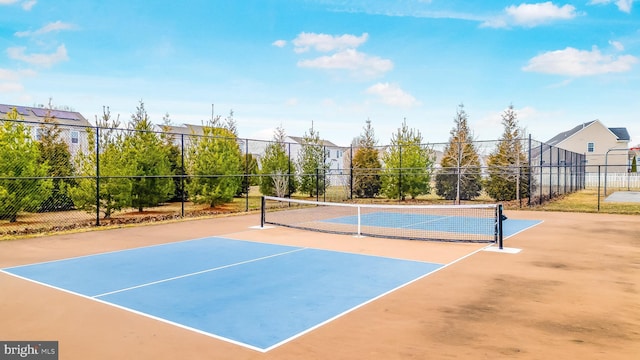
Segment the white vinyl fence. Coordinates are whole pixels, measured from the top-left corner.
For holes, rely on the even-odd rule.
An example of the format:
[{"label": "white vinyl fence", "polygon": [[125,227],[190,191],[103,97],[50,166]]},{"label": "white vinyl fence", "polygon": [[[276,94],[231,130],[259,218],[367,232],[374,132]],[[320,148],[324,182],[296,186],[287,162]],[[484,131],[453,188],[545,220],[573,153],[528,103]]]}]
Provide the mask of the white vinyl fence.
[{"label": "white vinyl fence", "polygon": [[585,173],[585,187],[590,188],[598,187],[599,184],[601,188],[605,186],[605,175],[606,177],[606,187],[613,189],[622,188],[632,190],[640,190],[640,173],[610,173],[606,174],[602,171],[598,180],[598,173]]}]

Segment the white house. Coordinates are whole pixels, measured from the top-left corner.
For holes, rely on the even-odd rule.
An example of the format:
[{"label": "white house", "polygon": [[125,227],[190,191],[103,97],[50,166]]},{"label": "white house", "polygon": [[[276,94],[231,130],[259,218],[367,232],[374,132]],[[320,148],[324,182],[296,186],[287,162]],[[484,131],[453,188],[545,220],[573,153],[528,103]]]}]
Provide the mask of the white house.
[{"label": "white house", "polygon": [[91,125],[80,113],[72,111],[53,110],[42,108],[0,104],[0,119],[7,119],[7,114],[15,108],[24,124],[31,128],[32,136],[35,140],[40,140],[43,125],[46,117],[52,118],[59,125],[61,139],[68,144],[70,153],[74,155],[82,149],[86,149],[87,145],[87,130]]},{"label": "white house", "polygon": [[609,128],[604,125],[598,120],[594,120],[579,125],[567,131],[561,132],[545,143],[547,144],[578,153],[586,154],[586,172],[597,172],[597,165],[608,165],[607,172],[626,172],[629,170],[633,153],[628,150],[629,146],[630,136],[626,128],[621,127]]}]

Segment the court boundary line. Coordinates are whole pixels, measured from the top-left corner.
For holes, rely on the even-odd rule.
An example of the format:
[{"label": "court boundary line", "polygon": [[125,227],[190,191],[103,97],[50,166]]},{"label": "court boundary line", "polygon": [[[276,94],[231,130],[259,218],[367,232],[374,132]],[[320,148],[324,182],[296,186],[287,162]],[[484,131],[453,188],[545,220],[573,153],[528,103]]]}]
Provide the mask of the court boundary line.
[{"label": "court boundary line", "polygon": [[35,284],[47,287],[51,289],[61,291],[65,293],[83,298],[88,300],[93,301],[138,315],[144,317],[171,325],[219,340],[260,352],[264,353],[264,350],[255,346],[241,342],[201,330],[163,318],[146,313],[97,298],[92,297],[66,289],[15,274],[6,271],[0,268],[0,272],[10,276],[24,280]]},{"label": "court boundary line", "polygon": [[[275,344],[265,348],[257,347],[246,343],[231,339],[146,313],[119,305],[97,298],[99,296],[104,296],[109,293],[92,296],[86,295],[11,273],[6,270],[32,265],[36,265],[101,255],[154,247],[215,238],[220,238],[233,241],[279,245],[266,242],[227,238],[226,236],[243,233],[245,231],[239,231],[231,233],[178,241],[171,241],[163,243],[110,251],[67,258],[15,266],[0,269],[1,273],[69,294],[77,296],[148,318],[216,339],[262,353],[272,350],[296,339],[381,298],[447,268],[495,245],[495,243],[490,243],[446,264],[434,263],[430,262],[396,258],[398,260],[413,261],[439,265],[439,267],[429,272],[385,292],[334,316],[307,329]],[[330,250],[318,248],[317,250],[346,253],[367,256],[386,258],[391,258],[386,256],[367,254],[362,254],[336,250]],[[538,222],[506,237],[509,238],[544,222],[539,220]],[[291,253],[313,248],[299,248],[289,245],[282,246],[297,248],[286,253]],[[268,256],[270,257],[283,255],[283,253]],[[213,271],[213,268],[199,272]],[[256,258],[245,262],[256,261]],[[255,231],[259,229],[251,228]]]},{"label": "court boundary line", "polygon": [[[541,220],[534,220],[537,221],[535,224],[533,224],[514,233],[504,237],[504,239],[507,239],[512,237],[531,228],[535,227],[543,223],[545,221]],[[513,219],[516,220],[523,220],[525,219]],[[533,220],[524,220],[526,221],[531,221]]]},{"label": "court boundary line", "polygon": [[153,285],[198,275],[223,269],[246,264],[293,253],[305,250],[306,248],[300,247],[293,250],[252,259],[234,263],[190,273],[159,280],[125,288],[91,296],[92,297],[97,298],[127,291]]},{"label": "court boundary line", "polygon": [[[387,291],[379,295],[338,314],[299,333],[288,338],[269,347],[264,349],[265,353],[283,345],[298,338],[331,322],[356,310],[394,292],[412,284],[454,264],[463,260],[479,252],[492,245],[484,246],[449,263],[443,264],[424,262],[430,264],[441,265],[440,267]],[[405,261],[413,261],[409,260],[405,259]]]},{"label": "court boundary line", "polygon": [[[81,255],[58,259],[12,266],[0,268],[0,271],[34,265],[38,265],[58,262],[86,258],[96,256],[111,254],[134,250],[157,247],[168,246],[174,244],[178,244],[211,239],[222,239],[236,241],[253,242],[251,241],[224,237],[226,236],[243,233],[245,231],[238,231],[233,233],[223,234],[219,236],[214,235],[190,239],[173,241],[162,243],[146,245],[142,246],[109,251],[90,254]],[[297,248],[296,246],[282,245],[283,246],[287,246]],[[278,244],[265,243],[265,244],[278,245]]]}]

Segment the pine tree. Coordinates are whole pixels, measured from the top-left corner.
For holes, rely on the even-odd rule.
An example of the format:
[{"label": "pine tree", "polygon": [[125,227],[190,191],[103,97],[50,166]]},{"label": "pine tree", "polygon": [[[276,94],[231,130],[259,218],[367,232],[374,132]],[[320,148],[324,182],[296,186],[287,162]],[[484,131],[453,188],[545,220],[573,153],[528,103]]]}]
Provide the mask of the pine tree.
[{"label": "pine tree", "polygon": [[325,173],[329,166],[325,163],[326,155],[322,140],[320,138],[319,133],[314,129],[313,123],[308,133],[306,131],[302,139],[302,148],[298,155],[298,166],[300,182],[299,187],[300,191],[307,194],[311,197],[318,195],[323,195],[326,188],[329,184],[326,180]]},{"label": "pine tree", "polygon": [[408,128],[405,120],[397,132],[392,135],[391,144],[384,153],[382,158],[384,166],[381,191],[387,198],[397,198],[404,201],[409,194],[413,200],[420,195],[429,193],[431,189],[430,183],[433,164],[433,153],[426,145],[422,144],[422,134],[417,130]]},{"label": "pine tree", "polygon": [[[79,177],[76,181],[76,185],[69,189],[69,193],[76,207],[91,213],[95,212],[98,205],[106,220],[115,212],[123,209],[130,205],[132,183],[130,178],[123,177],[130,174],[130,165],[123,156],[123,144],[124,138],[122,132],[118,129],[120,123],[118,118],[112,119],[111,114],[108,107],[103,107],[103,114],[99,119],[96,115],[96,128],[87,128],[87,134],[88,144],[87,149],[82,149],[75,158],[75,168]],[[99,174],[99,187],[96,178]]]},{"label": "pine tree", "polygon": [[131,206],[141,212],[146,207],[156,206],[172,197],[174,189],[169,153],[159,137],[155,132],[154,126],[150,121],[142,99],[136,109],[136,113],[132,114],[127,133],[123,145],[124,156],[134,169],[134,173],[128,174],[133,176],[132,181]]},{"label": "pine tree", "polygon": [[195,138],[189,151],[188,162],[188,172],[191,177],[186,189],[192,202],[207,204],[212,207],[232,201],[241,185],[241,161],[241,153],[236,136],[227,129],[219,126],[220,121],[218,116],[203,127],[204,136]]},{"label": "pine tree", "polygon": [[40,163],[45,163],[49,165],[47,176],[52,177],[53,186],[51,195],[39,205],[39,211],[48,211],[69,210],[74,208],[73,202],[69,196],[68,189],[75,185],[75,181],[71,177],[74,173],[74,171],[68,144],[61,138],[62,130],[49,110],[45,115],[44,122],[40,127],[40,138],[38,145],[40,152]]},{"label": "pine tree", "polygon": [[373,198],[379,194],[381,187],[381,180],[380,176],[381,166],[378,150],[375,147],[377,143],[374,130],[369,119],[367,119],[365,128],[363,128],[364,132],[357,140],[355,153],[353,157],[353,191],[356,197]]},{"label": "pine tree", "polygon": [[38,144],[31,137],[29,128],[17,120],[23,120],[14,107],[6,116],[7,121],[0,123],[0,219],[7,219],[11,222],[17,221],[18,213],[22,211],[35,211],[44,200],[49,197],[53,186],[51,180],[34,179],[47,176],[49,164],[40,162],[41,157]]},{"label": "pine tree", "polygon": [[182,136],[171,133],[172,129],[172,122],[169,113],[166,113],[163,117],[161,128],[162,128],[162,132],[160,135],[161,142],[168,159],[170,167],[170,173],[174,175],[173,182],[173,196],[169,201],[178,201],[187,200],[186,192],[183,191],[184,180],[183,176],[187,174],[182,163],[182,142],[187,140]]},{"label": "pine tree", "polygon": [[274,133],[274,141],[268,144],[261,162],[262,167],[260,173],[260,190],[262,194],[281,197],[286,195],[290,195],[296,191],[296,180],[292,172],[295,168],[295,164],[291,160],[288,153],[287,145],[285,142],[286,135],[283,127],[278,127]]},{"label": "pine tree", "polygon": [[504,131],[499,141],[495,150],[489,155],[487,163],[489,175],[485,185],[485,190],[489,196],[498,201],[518,200],[528,195],[529,191],[529,184],[530,170],[526,161],[527,158],[522,143],[522,131],[519,126],[517,120],[517,114],[512,104],[502,113],[502,123],[504,127]]},{"label": "pine tree", "polygon": [[461,200],[470,200],[480,195],[481,187],[481,168],[480,159],[471,134],[468,124],[468,116],[464,109],[464,105],[460,104],[454,119],[455,127],[451,130],[449,142],[446,146],[440,163],[441,167],[436,176],[436,194],[448,200],[455,200],[459,204]]}]

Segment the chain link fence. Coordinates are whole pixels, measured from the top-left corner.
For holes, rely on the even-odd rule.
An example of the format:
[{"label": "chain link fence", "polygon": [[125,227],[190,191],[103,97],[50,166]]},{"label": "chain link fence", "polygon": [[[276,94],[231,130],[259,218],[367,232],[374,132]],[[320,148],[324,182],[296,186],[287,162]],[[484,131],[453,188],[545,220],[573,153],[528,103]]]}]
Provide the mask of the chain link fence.
[{"label": "chain link fence", "polygon": [[[539,205],[557,196],[573,193],[593,184],[593,174],[585,172],[585,156],[529,139],[504,141],[476,141],[471,144],[444,143],[389,145],[366,148],[267,141],[218,136],[215,131],[175,130],[140,131],[118,128],[87,127],[19,121],[0,120],[0,235],[20,234],[66,230],[81,227],[157,221],[235,212],[245,212],[259,209],[261,195],[307,198],[325,201],[361,201],[504,202],[516,207]],[[623,179],[629,189],[636,187],[637,177]],[[610,187],[624,187],[612,177],[609,181]]]}]

